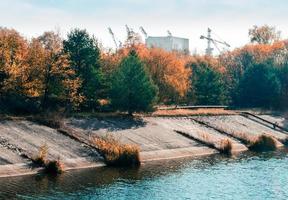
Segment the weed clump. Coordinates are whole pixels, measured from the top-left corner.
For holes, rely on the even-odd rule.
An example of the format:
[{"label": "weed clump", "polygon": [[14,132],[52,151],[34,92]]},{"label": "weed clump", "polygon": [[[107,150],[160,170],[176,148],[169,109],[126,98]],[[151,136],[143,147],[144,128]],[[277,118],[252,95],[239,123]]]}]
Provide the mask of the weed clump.
[{"label": "weed clump", "polygon": [[276,140],[272,137],[268,135],[264,134],[262,134],[254,141],[249,145],[249,149],[256,151],[262,151],[260,152],[267,151],[273,151],[277,149],[277,147]]},{"label": "weed clump", "polygon": [[99,150],[100,152],[103,156],[106,164],[110,166],[138,166],[141,164],[140,159],[139,151],[140,151],[139,147],[136,145],[126,144],[122,144],[120,143],[114,138],[110,135],[108,135],[104,137],[95,137],[91,140],[96,146]]},{"label": "weed clump", "polygon": [[59,160],[47,160],[48,148],[47,144],[45,144],[40,147],[38,155],[34,158],[32,158],[32,161],[35,166],[39,167],[43,167],[46,174],[53,174],[51,175],[59,174],[63,172],[63,165],[60,160],[60,158],[57,159]]},{"label": "weed clump", "polygon": [[63,165],[60,160],[60,159],[56,160],[48,161],[45,163],[44,171],[46,174],[50,174],[54,175],[61,174],[63,171]]},{"label": "weed clump", "polygon": [[48,148],[47,144],[43,144],[45,145],[40,146],[39,152],[37,156],[36,157],[32,159],[32,161],[34,165],[42,167],[45,166],[46,160],[47,158]]},{"label": "weed clump", "polygon": [[230,139],[226,138],[227,139],[223,139],[220,141],[220,145],[219,148],[220,152],[225,154],[230,155],[232,151],[232,143]]}]

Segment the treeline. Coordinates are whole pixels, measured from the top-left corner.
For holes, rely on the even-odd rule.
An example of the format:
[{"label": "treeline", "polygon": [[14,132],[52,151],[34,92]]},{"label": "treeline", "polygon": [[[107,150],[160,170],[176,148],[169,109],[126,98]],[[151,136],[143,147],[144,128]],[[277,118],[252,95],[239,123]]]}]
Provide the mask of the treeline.
[{"label": "treeline", "polygon": [[146,48],[137,35],[129,36],[123,47],[115,51],[104,50],[98,43],[95,37],[88,34],[87,30],[73,29],[63,40],[57,32],[46,32],[37,38],[27,39],[15,30],[0,27],[0,107],[2,112],[27,113],[43,112],[48,110],[79,111],[89,112],[94,111],[126,111],[131,114],[136,111],[147,111],[152,110],[154,105],[159,104],[227,105],[243,107],[286,108],[288,103],[288,42],[284,40],[281,41],[273,28],[266,26],[262,27],[255,27],[249,31],[251,43],[241,48],[228,52],[223,53],[217,57],[183,55],[177,52],[168,52],[155,48]]}]

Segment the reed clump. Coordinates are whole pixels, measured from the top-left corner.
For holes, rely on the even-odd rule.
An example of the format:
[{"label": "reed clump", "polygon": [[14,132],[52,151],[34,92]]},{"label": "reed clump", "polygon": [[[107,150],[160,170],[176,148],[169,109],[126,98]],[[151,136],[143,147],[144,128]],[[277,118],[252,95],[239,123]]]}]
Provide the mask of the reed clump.
[{"label": "reed clump", "polygon": [[277,144],[275,139],[271,136],[266,134],[262,134],[255,140],[250,143],[249,149],[256,151],[261,151],[259,152],[268,151],[273,151],[277,149]]},{"label": "reed clump", "polygon": [[40,146],[39,152],[37,156],[34,158],[32,158],[32,161],[35,166],[39,167],[43,167],[44,169],[44,173],[49,174],[56,175],[54,174],[59,174],[63,172],[63,165],[60,160],[60,158],[59,158],[56,160],[48,160],[47,158],[48,152],[48,148],[47,144],[43,144],[45,145]]},{"label": "reed clump", "polygon": [[34,165],[42,167],[46,165],[45,164],[47,160],[48,148],[47,144],[43,144],[45,145],[40,146],[39,152],[37,156],[32,159],[32,161]]},{"label": "reed clump", "polygon": [[226,138],[224,139],[223,139],[220,141],[220,145],[218,149],[219,149],[219,151],[223,153],[228,155],[232,153],[232,141],[230,139]]},{"label": "reed clump", "polygon": [[139,156],[140,148],[136,145],[126,144],[122,144],[113,137],[110,135],[106,135],[108,136],[100,137],[94,137],[92,140],[93,144],[97,147],[101,154],[103,155],[105,163],[109,166],[121,166],[119,167],[126,166],[139,166],[141,162],[140,161],[140,154]]}]

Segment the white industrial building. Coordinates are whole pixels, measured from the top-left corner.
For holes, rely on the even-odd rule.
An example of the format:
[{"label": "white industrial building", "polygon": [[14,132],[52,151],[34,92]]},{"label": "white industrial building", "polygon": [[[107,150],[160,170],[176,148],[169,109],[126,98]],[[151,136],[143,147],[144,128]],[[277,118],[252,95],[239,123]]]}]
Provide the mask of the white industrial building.
[{"label": "white industrial building", "polygon": [[171,36],[161,37],[154,37],[150,36],[146,38],[146,46],[150,48],[154,47],[161,48],[167,51],[177,51],[185,53],[189,53],[189,39]]}]

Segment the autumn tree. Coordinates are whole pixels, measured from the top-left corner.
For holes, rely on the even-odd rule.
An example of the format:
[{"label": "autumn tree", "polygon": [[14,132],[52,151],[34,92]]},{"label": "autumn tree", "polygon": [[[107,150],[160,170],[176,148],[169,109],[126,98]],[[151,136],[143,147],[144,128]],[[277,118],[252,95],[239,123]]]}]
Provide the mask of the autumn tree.
[{"label": "autumn tree", "polygon": [[68,61],[68,57],[63,51],[62,40],[60,36],[56,33],[52,32],[46,32],[37,38],[33,38],[29,46],[29,50],[27,58],[27,63],[29,66],[28,70],[26,71],[25,88],[27,95],[41,99],[41,106],[43,110],[50,106],[53,101],[53,106],[58,103],[62,102],[63,104],[65,101],[66,106],[71,105],[77,106],[82,100],[82,96],[78,90],[81,84],[81,81],[75,77],[75,72],[69,65]]},{"label": "autumn tree", "polygon": [[[34,109],[27,104],[27,100],[23,91],[24,75],[25,72],[29,66],[26,64],[26,60],[28,44],[27,40],[23,37],[16,31],[14,29],[0,28],[0,102],[1,110],[11,111],[19,113],[28,111]],[[5,106],[1,106],[2,103]]]},{"label": "autumn tree", "polygon": [[154,82],[159,88],[159,101],[169,103],[177,103],[179,99],[183,98],[186,94],[189,88],[189,77],[191,72],[189,68],[186,66],[187,62],[187,58],[183,55],[179,54],[175,52],[168,52],[164,50],[156,48],[151,48],[153,49],[148,49],[148,53],[143,59]]},{"label": "autumn tree", "polygon": [[26,40],[16,31],[12,29],[0,28],[0,94],[4,95],[4,93],[9,94],[7,93],[22,94],[23,78],[23,74],[28,66],[26,65],[25,60],[27,55],[27,51],[28,45]]},{"label": "autumn tree", "polygon": [[93,108],[96,106],[97,98],[99,98],[101,91],[101,83],[102,75],[99,70],[100,66],[100,61],[99,63],[100,55],[100,51],[96,39],[88,34],[87,30],[74,29],[68,34],[68,38],[63,42],[64,46],[64,50],[69,56],[69,62],[70,66],[74,69],[76,73],[76,77],[80,78],[82,80],[82,84],[80,90],[80,92],[84,95],[86,104],[85,103],[86,108]]},{"label": "autumn tree", "polygon": [[145,69],[143,62],[140,60],[135,51],[132,50],[127,57],[122,60],[119,67],[116,71],[113,77],[111,92],[111,102],[114,107],[115,108],[122,111],[128,111],[128,114],[132,115],[133,112],[147,111],[151,109],[154,102],[156,98],[157,92],[157,88],[153,83]]},{"label": "autumn tree", "polygon": [[279,40],[280,38],[280,31],[276,31],[275,27],[269,26],[268,25],[258,26],[254,25],[253,28],[249,29],[249,35],[251,43],[253,43],[255,42],[259,44],[270,44],[274,42]]}]

